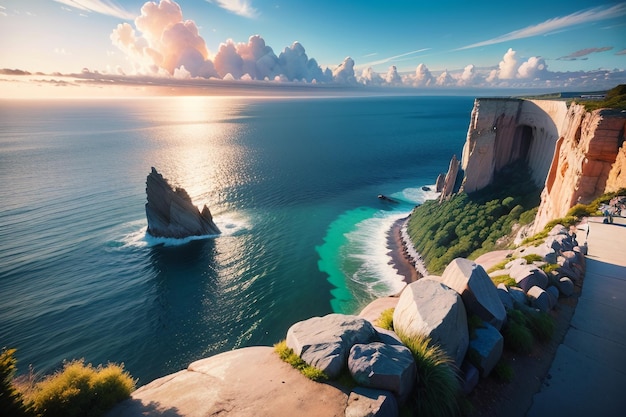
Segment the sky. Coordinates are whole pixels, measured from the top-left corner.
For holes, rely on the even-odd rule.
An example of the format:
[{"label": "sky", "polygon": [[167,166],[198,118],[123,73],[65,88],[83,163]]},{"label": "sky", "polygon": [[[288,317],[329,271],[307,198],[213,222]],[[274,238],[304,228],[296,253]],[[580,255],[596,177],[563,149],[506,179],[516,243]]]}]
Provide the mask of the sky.
[{"label": "sky", "polygon": [[550,90],[605,89],[626,82],[626,2],[606,0],[528,0],[501,4],[491,1],[450,0],[439,2],[412,0],[347,1],[337,0],[157,0],[0,0],[0,82],[0,96],[9,96],[20,90],[13,87],[29,82],[68,87],[89,83],[113,85],[177,85],[206,87],[217,83],[279,85],[429,88],[533,88]]}]

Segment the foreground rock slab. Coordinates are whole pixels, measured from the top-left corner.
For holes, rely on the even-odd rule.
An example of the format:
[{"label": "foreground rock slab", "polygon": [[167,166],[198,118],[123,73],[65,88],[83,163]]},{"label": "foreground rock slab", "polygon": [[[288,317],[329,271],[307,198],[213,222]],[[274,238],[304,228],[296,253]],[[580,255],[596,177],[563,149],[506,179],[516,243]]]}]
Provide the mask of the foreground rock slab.
[{"label": "foreground rock slab", "polygon": [[131,394],[131,398],[119,404],[106,415],[106,417],[147,417],[158,416],[187,417],[210,417],[227,415],[233,417],[268,417],[296,415],[302,417],[314,417],[321,416],[344,417],[348,398],[348,394],[330,385],[311,381],[280,359],[271,347],[250,347],[224,353],[192,363],[187,369],[156,380],[140,388]]},{"label": "foreground rock slab", "polygon": [[209,208],[205,205],[201,211],[193,204],[189,195],[183,188],[173,188],[154,167],[147,178],[146,185],[147,202],[145,206],[149,234],[155,237],[176,238],[183,238],[194,236],[214,235],[222,233],[214,222]]}]

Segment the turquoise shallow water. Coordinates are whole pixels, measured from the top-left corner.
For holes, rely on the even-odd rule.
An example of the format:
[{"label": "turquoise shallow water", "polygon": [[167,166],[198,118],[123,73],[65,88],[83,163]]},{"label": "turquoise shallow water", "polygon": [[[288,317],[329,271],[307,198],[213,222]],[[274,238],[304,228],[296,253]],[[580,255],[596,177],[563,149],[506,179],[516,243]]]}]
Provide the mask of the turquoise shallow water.
[{"label": "turquoise shallow water", "polygon": [[[25,373],[31,363],[36,371],[50,372],[67,359],[82,358],[91,363],[122,362],[141,383],[180,369],[195,359],[239,347],[277,342],[293,322],[334,311],[353,314],[374,297],[396,292],[403,285],[386,255],[386,234],[394,220],[406,216],[413,206],[432,196],[421,190],[446,169],[452,154],[460,155],[474,99],[467,97],[388,97],[281,99],[181,97],[173,98],[111,100],[0,101],[0,262],[0,340],[3,345],[17,348],[18,368]],[[145,235],[145,179],[153,165],[173,183],[184,187],[197,205],[208,204],[223,234],[217,238],[182,241],[152,239]],[[399,204],[380,201],[377,194],[391,195]]]}]

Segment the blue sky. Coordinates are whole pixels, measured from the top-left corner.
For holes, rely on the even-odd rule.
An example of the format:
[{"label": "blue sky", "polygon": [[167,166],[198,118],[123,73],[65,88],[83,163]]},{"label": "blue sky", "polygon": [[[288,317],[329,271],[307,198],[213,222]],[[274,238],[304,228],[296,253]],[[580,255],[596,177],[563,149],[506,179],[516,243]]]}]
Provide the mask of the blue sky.
[{"label": "blue sky", "polygon": [[[507,86],[532,86],[589,85],[589,76],[621,81],[626,78],[626,2],[608,1],[551,0],[498,3],[491,1],[466,1],[425,2],[421,1],[257,0],[159,0],[152,7],[155,13],[146,13],[145,0],[0,0],[0,67],[34,72],[71,74],[83,71],[132,76],[168,75],[179,78],[218,78],[281,81],[328,82],[422,86],[494,85]],[[179,8],[186,32],[179,31],[169,37],[178,50],[186,49],[184,56],[169,56],[164,41],[155,47],[161,37],[156,10]],[[274,52],[273,63],[265,56],[262,70],[253,74],[237,55],[243,56],[236,44],[246,44],[251,35],[257,35]],[[125,25],[127,35],[132,33],[133,41],[111,40],[119,25]],[[291,60],[305,52],[308,68],[296,68]],[[229,40],[232,44],[218,57],[220,46]],[[145,14],[144,24],[138,26],[135,17]],[[156,31],[152,38],[142,31],[149,27]],[[181,44],[195,37],[193,49]],[[282,52],[287,52],[280,65],[276,64]],[[316,63],[321,71],[310,71]]]}]

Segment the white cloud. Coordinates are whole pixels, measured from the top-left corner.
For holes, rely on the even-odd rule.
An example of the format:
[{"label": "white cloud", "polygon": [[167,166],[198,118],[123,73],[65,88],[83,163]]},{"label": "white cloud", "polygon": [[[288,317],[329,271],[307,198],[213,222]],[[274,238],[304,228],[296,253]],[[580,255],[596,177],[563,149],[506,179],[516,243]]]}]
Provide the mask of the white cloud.
[{"label": "white cloud", "polygon": [[397,71],[397,70],[396,66],[391,65],[393,66],[390,66],[385,78],[386,83],[392,85],[397,85],[402,83],[402,80]]},{"label": "white cloud", "polygon": [[135,14],[125,9],[113,1],[105,0],[53,0],[59,3],[84,11],[92,12],[111,16],[126,20],[134,20]]},{"label": "white cloud", "polygon": [[251,4],[251,0],[207,0],[208,2],[217,4],[220,7],[228,11],[241,16],[250,18],[254,18],[258,16],[258,12]]},{"label": "white cloud", "polygon": [[518,78],[527,79],[544,78],[541,76],[547,73],[547,66],[544,59],[539,57],[530,57],[526,62],[522,63],[518,69]]},{"label": "white cloud", "polygon": [[499,64],[498,79],[512,79],[516,77],[517,70],[518,66],[518,62],[516,58],[516,52],[510,47],[505,54],[502,61],[501,60]]},{"label": "white cloud", "polygon": [[365,85],[379,85],[383,84],[383,80],[381,76],[372,69],[372,67],[368,67],[363,70],[360,79],[359,77],[359,82]]},{"label": "white cloud", "polygon": [[452,86],[456,84],[456,82],[453,77],[449,74],[447,70],[446,70],[440,74],[436,81],[436,85],[441,87]]},{"label": "white cloud", "polygon": [[529,26],[503,35],[495,38],[465,46],[456,50],[462,50],[491,45],[510,41],[520,39],[543,35],[581,24],[619,17],[626,15],[626,3],[620,3],[611,7],[601,6],[590,9],[579,11],[566,16],[550,19],[536,25]]},{"label": "white cloud", "polygon": [[457,83],[461,86],[467,86],[471,85],[475,82],[476,78],[476,75],[475,66],[471,64],[470,64],[465,67],[463,72],[460,77]]},{"label": "white cloud", "polygon": [[434,79],[431,73],[425,64],[421,63],[416,67],[415,75],[412,78],[412,84],[417,87],[425,87],[429,86],[433,83]]},{"label": "white cloud", "polygon": [[348,56],[339,66],[332,71],[333,79],[336,82],[343,84],[355,84],[356,80],[354,70],[354,60]]}]

